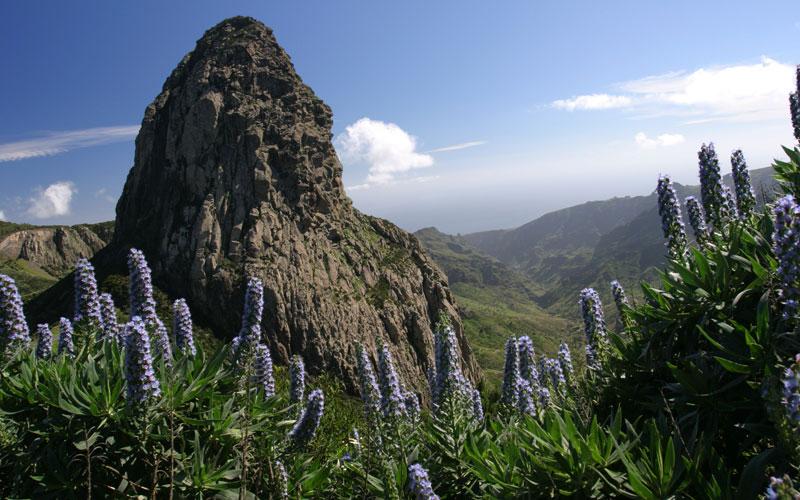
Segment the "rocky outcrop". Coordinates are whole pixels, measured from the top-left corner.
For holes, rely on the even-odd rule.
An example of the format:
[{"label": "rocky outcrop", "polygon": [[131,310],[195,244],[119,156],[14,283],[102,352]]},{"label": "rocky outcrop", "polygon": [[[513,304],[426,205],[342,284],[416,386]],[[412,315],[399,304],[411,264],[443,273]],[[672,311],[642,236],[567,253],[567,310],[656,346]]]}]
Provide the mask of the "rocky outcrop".
[{"label": "rocky outcrop", "polygon": [[218,335],[231,337],[239,330],[247,276],[259,276],[265,285],[263,338],[278,363],[287,363],[292,354],[302,355],[311,374],[328,373],[343,380],[351,391],[356,389],[356,342],[374,350],[378,338],[388,343],[402,380],[428,400],[425,370],[433,363],[432,328],[441,310],[452,316],[468,377],[476,382],[481,374],[463,334],[446,277],[427,256],[417,239],[387,221],[363,215],[352,207],[342,188],[342,168],[331,142],[332,112],[296,74],[289,57],[277,43],[270,29],[251,18],[231,18],[210,29],[170,75],[157,99],[147,107],[136,143],[135,161],[118,204],[114,239],[104,257],[120,264],[130,246],[142,249],[147,257],[157,284],[169,294],[186,297],[194,315],[210,325]]},{"label": "rocky outcrop", "polygon": [[38,228],[18,231],[10,234],[0,239],[0,255],[9,259],[23,259],[35,264],[52,275],[58,277],[65,275],[73,269],[80,258],[90,258],[107,244],[98,235],[87,226],[80,225],[71,227],[62,226]]}]

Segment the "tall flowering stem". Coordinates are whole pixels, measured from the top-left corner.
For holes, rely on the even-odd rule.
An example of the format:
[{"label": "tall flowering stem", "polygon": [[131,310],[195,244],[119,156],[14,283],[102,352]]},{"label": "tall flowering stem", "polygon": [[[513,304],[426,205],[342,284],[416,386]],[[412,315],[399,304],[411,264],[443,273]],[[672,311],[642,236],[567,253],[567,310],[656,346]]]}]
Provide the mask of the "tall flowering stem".
[{"label": "tall flowering stem", "polygon": [[566,390],[566,381],[565,376],[560,364],[557,359],[551,358],[547,360],[547,370],[551,380],[552,386],[556,391],[563,392]]},{"label": "tall flowering stem", "polygon": [[58,353],[59,355],[63,354],[71,358],[75,358],[75,352],[73,340],[73,326],[69,319],[61,316],[59,324],[59,332]]},{"label": "tall flowering stem", "polygon": [[120,337],[121,331],[120,327],[118,323],[114,303],[111,294],[107,293],[104,293],[99,296],[102,322],[103,327],[102,332],[105,339],[120,343],[121,339]]},{"label": "tall flowering stem", "polygon": [[685,228],[682,218],[680,209],[673,185],[668,176],[659,176],[657,188],[659,214],[662,220],[662,229],[664,236],[667,240],[666,244],[670,258],[675,259],[684,259],[686,252],[687,242],[685,234]]},{"label": "tall flowering stem", "polygon": [[454,403],[462,409],[474,413],[474,406],[471,402],[473,389],[461,370],[456,336],[449,318],[443,313],[440,320],[434,329],[434,345],[436,369],[431,390],[435,412],[448,400]]},{"label": "tall flowering stem", "polygon": [[365,416],[369,419],[377,416],[380,405],[380,393],[373,369],[372,364],[366,351],[361,345],[357,345],[357,363],[361,395]]},{"label": "tall flowering stem", "polygon": [[793,364],[785,370],[783,380],[783,390],[781,402],[785,409],[786,414],[786,418],[792,431],[796,432],[800,431],[800,354],[798,354]]},{"label": "tall flowering stem", "polygon": [[273,365],[268,347],[262,344],[258,344],[255,349],[254,370],[253,380],[255,387],[263,391],[264,397],[271,397],[275,395],[275,382],[273,372]]},{"label": "tall flowering stem", "polygon": [[307,405],[297,422],[288,435],[296,447],[300,449],[305,449],[309,442],[312,440],[319,425],[324,411],[324,399],[323,392],[318,389],[311,392],[308,398]]},{"label": "tall flowering stem", "polygon": [[188,306],[185,299],[181,298],[176,300],[173,305],[174,319],[174,328],[176,345],[181,352],[196,355],[196,350],[193,337],[193,332],[191,316]]},{"label": "tall flowering stem", "polygon": [[155,326],[156,312],[156,305],[153,295],[151,272],[143,253],[139,249],[132,248],[129,253],[128,260],[128,264],[130,276],[129,290],[130,304],[130,317],[139,316],[148,328]]},{"label": "tall flowering stem", "polygon": [[755,196],[752,189],[751,180],[743,154],[741,149],[733,150],[731,157],[732,175],[734,181],[736,196],[736,204],[740,220],[746,220],[752,216],[756,203]]},{"label": "tall flowering stem", "polygon": [[720,210],[721,218],[726,221],[738,218],[737,210],[733,195],[730,189],[727,185],[722,185],[723,193],[723,202]]},{"label": "tall flowering stem", "polygon": [[518,338],[517,345],[519,364],[519,373],[522,378],[529,381],[538,380],[539,375],[535,363],[535,351],[532,341],[529,336],[526,335]]},{"label": "tall flowering stem", "polygon": [[518,351],[518,343],[516,337],[512,337],[507,340],[505,351],[505,359],[504,374],[501,395],[501,402],[510,407],[516,407],[518,403],[518,396],[520,380],[520,371]]},{"label": "tall flowering stem", "polygon": [[710,240],[710,232],[706,223],[702,208],[694,196],[688,196],[685,200],[690,223],[699,246],[702,247]]},{"label": "tall flowering stem", "polygon": [[50,357],[52,353],[52,341],[53,337],[52,332],[47,324],[39,324],[37,327],[38,340],[36,354],[38,359],[44,360]]},{"label": "tall flowering stem", "polygon": [[154,337],[156,354],[164,359],[167,366],[172,366],[172,355],[170,339],[167,329],[161,320],[156,317],[155,322],[156,327],[154,333]]},{"label": "tall flowering stem", "polygon": [[795,137],[797,141],[800,141],[800,64],[796,68],[796,91],[790,94],[789,100],[790,102],[790,107],[791,119]]},{"label": "tall flowering stem", "polygon": [[98,328],[102,328],[101,305],[99,300],[96,280],[93,267],[86,258],[81,258],[77,264],[74,278],[75,300],[75,309],[73,318],[73,322],[77,323],[85,318],[91,326]]},{"label": "tall flowering stem", "polygon": [[277,488],[279,495],[280,500],[289,500],[288,491],[288,476],[284,467],[281,461],[274,461],[274,467],[277,483]]},{"label": "tall flowering stem", "polygon": [[263,283],[256,276],[249,279],[245,298],[245,308],[242,317],[242,326],[238,335],[234,340],[234,350],[239,356],[247,357],[249,353],[254,347],[260,343],[261,337],[261,324],[263,309]]},{"label": "tall flowering stem", "polygon": [[381,411],[384,418],[398,418],[405,414],[405,404],[400,389],[399,379],[393,364],[392,358],[387,346],[384,342],[378,341],[378,380],[381,396]]},{"label": "tall flowering stem", "polygon": [[127,382],[127,400],[129,405],[140,405],[149,399],[158,397],[161,393],[159,383],[155,376],[148,334],[144,322],[139,316],[135,316],[126,326],[126,344],[125,371]]},{"label": "tall flowering stem", "polygon": [[571,355],[569,347],[566,342],[561,342],[559,347],[558,354],[558,358],[562,371],[566,377],[567,381],[574,375],[574,371],[571,359]]},{"label": "tall flowering stem", "polygon": [[10,348],[20,345],[26,346],[31,342],[30,333],[23,311],[23,303],[17,288],[13,279],[8,276],[0,274],[0,344],[4,351]]},{"label": "tall flowering stem", "polygon": [[707,145],[703,144],[698,154],[699,162],[699,174],[701,185],[701,199],[706,219],[706,223],[715,227],[719,227],[723,218],[722,209],[725,202],[723,188],[718,159],[712,142]]},{"label": "tall flowering stem", "polygon": [[416,500],[439,500],[439,496],[434,493],[427,473],[423,467],[417,463],[411,465],[408,469],[411,491],[414,493]]},{"label": "tall flowering stem", "polygon": [[584,324],[584,329],[587,342],[586,351],[586,361],[587,367],[594,369],[600,369],[602,365],[601,360],[602,351],[607,341],[607,329],[605,323],[602,305],[599,296],[595,290],[591,288],[586,288],[581,291],[580,302]]},{"label": "tall flowering stem", "polygon": [[778,263],[777,274],[781,289],[779,295],[785,307],[784,314],[785,319],[793,318],[798,319],[798,301],[800,294],[798,283],[800,259],[800,208],[791,194],[777,200],[773,213],[775,217],[773,238],[774,252]]},{"label": "tall flowering stem", "polygon": [[296,404],[302,401],[305,390],[305,371],[303,359],[298,355],[292,357],[290,364],[290,377],[289,400],[290,404]]},{"label": "tall flowering stem", "polygon": [[623,287],[616,279],[611,282],[611,289],[613,298],[618,309],[621,313],[625,312],[630,305]]}]

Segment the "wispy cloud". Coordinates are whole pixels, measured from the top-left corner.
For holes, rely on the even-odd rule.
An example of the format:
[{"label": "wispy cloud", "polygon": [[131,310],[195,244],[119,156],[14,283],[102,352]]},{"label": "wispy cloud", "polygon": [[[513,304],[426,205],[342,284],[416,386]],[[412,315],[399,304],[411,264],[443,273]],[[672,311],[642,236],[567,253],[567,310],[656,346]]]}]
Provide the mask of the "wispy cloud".
[{"label": "wispy cloud", "polygon": [[[401,180],[396,180],[391,183],[392,186],[401,185],[426,183],[437,180],[441,177],[437,175],[438,176],[419,176]],[[365,183],[351,186],[345,186],[345,190],[349,192],[366,190],[378,186],[385,186],[388,184],[375,184]]]},{"label": "wispy cloud", "polygon": [[33,197],[29,199],[30,207],[27,212],[31,216],[37,218],[48,218],[60,215],[65,215],[69,213],[71,200],[73,196],[77,191],[72,181],[62,181],[51,184],[44,189],[38,188],[38,193]]},{"label": "wispy cloud", "polygon": [[116,201],[113,197],[107,194],[107,189],[104,187],[98,190],[94,193],[94,197],[97,198],[101,198],[106,201],[108,202],[112,202]]},{"label": "wispy cloud", "polygon": [[412,136],[395,124],[366,118],[362,118],[355,123],[347,126],[345,130],[336,140],[337,150],[341,153],[342,158],[356,162],[362,161],[369,165],[369,173],[366,179],[366,184],[385,184],[395,181],[397,175],[413,170],[430,166],[434,163],[433,157],[427,154],[417,152],[417,139]]},{"label": "wispy cloud", "polygon": [[458,150],[473,147],[482,145],[487,143],[484,141],[471,141],[473,142],[468,142],[451,146],[436,149],[427,151],[424,153],[432,153],[450,151]]},{"label": "wispy cloud", "polygon": [[635,141],[642,149],[654,149],[654,148],[671,146],[685,142],[685,137],[680,134],[664,134],[660,135],[655,138],[650,138],[643,132],[638,132],[635,137]]},{"label": "wispy cloud", "polygon": [[671,115],[695,117],[689,123],[719,120],[736,121],[752,121],[784,117],[788,94],[793,90],[795,70],[792,65],[782,63],[763,56],[758,64],[701,68],[689,73],[682,71],[646,77],[617,85],[623,95],[595,94],[581,96],[566,100],[558,100],[551,103],[554,108],[569,110],[591,110],[627,107],[640,114],[634,118]]},{"label": "wispy cloud", "polygon": [[140,127],[136,125],[124,126],[102,127],[79,130],[52,132],[46,133],[34,138],[4,144],[0,144],[0,162],[8,162],[38,157],[49,156],[80,148],[100,145],[129,140],[135,137]]},{"label": "wispy cloud", "polygon": [[629,97],[620,95],[598,94],[592,94],[590,95],[584,95],[563,100],[557,100],[552,103],[552,107],[569,111],[580,110],[594,110],[620,108],[630,106],[634,101]]},{"label": "wispy cloud", "polygon": [[5,221],[7,220],[5,215],[4,211],[0,210],[0,221]]}]

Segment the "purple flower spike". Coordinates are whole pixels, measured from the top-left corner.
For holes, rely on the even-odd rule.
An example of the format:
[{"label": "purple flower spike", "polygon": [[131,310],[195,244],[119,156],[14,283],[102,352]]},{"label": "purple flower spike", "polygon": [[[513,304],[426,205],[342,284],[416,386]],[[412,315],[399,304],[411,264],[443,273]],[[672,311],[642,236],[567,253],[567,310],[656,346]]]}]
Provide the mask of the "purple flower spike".
[{"label": "purple flower spike", "polygon": [[558,352],[559,363],[561,367],[562,371],[568,379],[572,376],[574,372],[573,367],[571,360],[571,356],[568,344],[564,342],[561,342]]},{"label": "purple flower spike", "polygon": [[584,327],[587,343],[587,350],[586,355],[587,367],[594,369],[601,369],[601,364],[599,357],[600,352],[607,341],[607,331],[605,323],[602,305],[599,296],[595,290],[591,288],[586,288],[581,291],[580,303],[584,322]]},{"label": "purple flower spike", "polygon": [[140,250],[135,249],[131,249],[128,258],[128,264],[130,275],[130,283],[129,287],[130,297],[130,317],[139,316],[147,327],[151,327],[156,324],[156,305],[153,295],[153,290],[151,276],[151,271],[143,254]]},{"label": "purple flower spike", "polygon": [[611,289],[613,298],[618,309],[622,314],[624,312],[626,307],[630,307],[630,305],[625,292],[621,284],[617,280],[611,281]]},{"label": "purple flower spike", "polygon": [[136,316],[126,325],[126,353],[125,365],[127,384],[127,396],[128,404],[135,404],[140,405],[148,399],[158,397],[161,391],[152,366],[153,362],[150,350],[150,344],[148,334],[144,323],[140,317]]},{"label": "purple flower spike", "polygon": [[719,164],[713,143],[709,143],[707,147],[704,143],[698,153],[699,163],[699,174],[701,185],[701,198],[707,224],[715,227],[719,227],[723,219],[723,205],[725,202],[725,198],[722,181],[720,173]]},{"label": "purple flower spike", "polygon": [[0,344],[4,351],[11,347],[15,347],[19,345],[26,346],[31,342],[30,333],[23,311],[23,303],[17,288],[13,279],[5,275],[0,274]]},{"label": "purple flower spike", "polygon": [[262,390],[265,397],[271,397],[275,395],[275,383],[273,373],[273,365],[268,347],[262,344],[258,344],[255,349],[254,372],[254,384],[257,388]]},{"label": "purple flower spike", "polygon": [[260,279],[252,276],[249,280],[245,297],[245,309],[242,318],[242,327],[233,343],[234,352],[241,357],[247,357],[252,349],[261,342],[261,324],[263,309],[263,285]]},{"label": "purple flower spike", "polygon": [[420,417],[420,407],[419,400],[416,394],[412,392],[403,390],[404,397],[403,402],[409,421],[414,424],[417,423]]},{"label": "purple flower spike", "polygon": [[536,408],[539,385],[537,380],[530,381],[521,378],[518,385],[518,409],[521,414],[535,416],[536,414]]},{"label": "purple flower spike", "polygon": [[181,298],[176,300],[173,305],[174,319],[174,328],[176,345],[181,352],[196,355],[196,350],[193,338],[192,322],[190,312],[186,300]]},{"label": "purple flower spike", "polygon": [[313,438],[322,418],[324,407],[324,397],[322,391],[318,389],[311,392],[309,396],[307,405],[297,422],[288,435],[297,448],[304,449]]},{"label": "purple flower spike", "polygon": [[111,294],[107,293],[102,293],[99,298],[100,301],[101,315],[103,327],[102,331],[104,339],[116,342],[121,345],[121,329],[118,323],[114,303]]},{"label": "purple flower spike", "polygon": [[470,402],[472,397],[472,389],[461,370],[456,336],[449,318],[443,314],[440,321],[434,329],[435,375],[433,379],[432,395],[435,410],[447,399],[457,399],[462,402]]},{"label": "purple flower spike", "polygon": [[796,69],[796,76],[797,82],[796,87],[796,91],[790,94],[789,101],[790,99],[790,110],[793,129],[796,140],[800,141],[800,65],[798,65]]},{"label": "purple flower spike", "polygon": [[73,341],[73,330],[72,323],[66,317],[60,317],[59,330],[58,355],[64,354],[71,358],[75,358],[75,351]]},{"label": "purple flower spike", "polygon": [[685,200],[690,222],[692,228],[699,246],[702,247],[710,240],[710,233],[705,221],[705,217],[702,208],[694,196],[688,196]]},{"label": "purple flower spike", "polygon": [[378,381],[381,394],[381,412],[384,417],[389,418],[401,418],[405,413],[405,406],[400,389],[399,379],[393,364],[391,355],[385,343],[378,341]]},{"label": "purple flower spike", "polygon": [[278,484],[278,490],[281,496],[280,497],[281,500],[289,500],[288,491],[288,477],[285,469],[281,461],[275,461],[274,464],[275,473]]},{"label": "purple flower spike", "polygon": [[39,324],[37,327],[38,340],[36,354],[38,359],[44,360],[50,357],[52,353],[52,341],[53,337],[52,332],[47,324]]},{"label": "purple flower spike", "polygon": [[472,407],[474,419],[478,423],[483,422],[484,418],[484,414],[482,402],[480,392],[475,388],[472,393]]},{"label": "purple flower spike", "polygon": [[417,500],[439,500],[439,496],[434,493],[427,472],[418,464],[413,464],[408,468],[411,491],[415,494]]},{"label": "purple flower spike", "polygon": [[90,325],[96,328],[102,328],[101,306],[99,300],[96,280],[93,267],[86,258],[82,258],[77,263],[74,280],[75,296],[75,310],[73,320],[76,323],[86,318]]},{"label": "purple flower spike", "polygon": [[751,217],[756,204],[755,198],[751,184],[751,180],[743,154],[741,150],[739,149],[733,151],[731,158],[732,170],[732,176],[734,181],[736,194],[736,204],[740,220],[745,220]]},{"label": "purple flower spike", "polygon": [[516,407],[518,402],[518,390],[520,378],[520,372],[518,350],[518,343],[516,338],[512,337],[507,340],[506,346],[504,374],[501,396],[501,402],[510,407]]},{"label": "purple flower spike", "polygon": [[290,404],[296,404],[302,401],[305,389],[305,374],[304,363],[302,359],[298,354],[292,357],[290,365],[290,379],[289,400]]},{"label": "purple flower spike", "polygon": [[664,236],[667,240],[665,244],[668,248],[669,257],[673,259],[681,259],[685,258],[687,242],[685,232],[685,227],[682,219],[680,207],[675,192],[674,187],[668,176],[659,176],[657,187],[658,201],[658,210],[662,220],[662,229]]},{"label": "purple flower spike", "polygon": [[773,239],[774,251],[778,264],[776,272],[781,288],[778,294],[784,305],[784,319],[798,318],[798,299],[800,299],[800,288],[797,283],[800,276],[800,256],[797,252],[800,248],[800,207],[791,194],[777,200],[773,212],[775,218]]},{"label": "purple flower spike", "polygon": [[520,376],[527,381],[538,380],[539,374],[535,362],[535,352],[532,341],[529,336],[523,336],[518,339],[517,345],[518,347],[519,369]]},{"label": "purple flower spike", "polygon": [[359,345],[357,347],[358,359],[357,357],[359,381],[365,415],[368,419],[377,415],[378,410],[380,407],[380,394],[372,366],[372,364],[363,346]]},{"label": "purple flower spike", "polygon": [[731,190],[727,185],[723,185],[723,202],[720,210],[721,218],[726,221],[737,218],[737,211],[736,207]]},{"label": "purple flower spike", "polygon": [[154,333],[154,337],[156,349],[156,355],[163,357],[167,366],[172,366],[172,356],[170,340],[168,332],[162,321],[156,317],[155,320],[156,328]]}]

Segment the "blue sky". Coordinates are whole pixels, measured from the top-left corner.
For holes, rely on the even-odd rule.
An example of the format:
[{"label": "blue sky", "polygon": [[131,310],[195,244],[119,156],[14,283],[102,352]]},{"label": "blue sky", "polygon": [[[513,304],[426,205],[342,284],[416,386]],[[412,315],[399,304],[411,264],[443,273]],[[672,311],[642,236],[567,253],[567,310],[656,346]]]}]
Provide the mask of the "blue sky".
[{"label": "blue sky", "polygon": [[169,73],[209,27],[232,15],[251,15],[271,27],[303,79],[334,110],[334,143],[344,166],[344,184],[356,207],[412,230],[431,225],[451,233],[515,227],[549,211],[585,201],[652,192],[659,173],[670,173],[676,182],[696,183],[696,152],[703,142],[714,141],[727,173],[729,151],[741,146],[751,168],[762,168],[781,155],[780,145],[793,143],[787,104],[800,54],[800,15],[795,2],[654,2],[267,2],[262,0],[221,2],[3,2],[0,6],[0,96],[3,111],[0,130],[0,218],[48,225],[109,220],[133,160],[135,134],[146,106],[155,98]]}]

